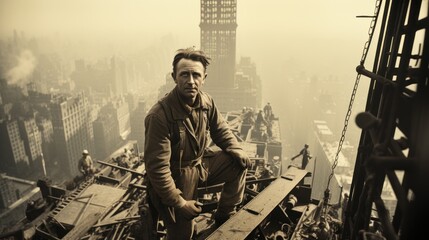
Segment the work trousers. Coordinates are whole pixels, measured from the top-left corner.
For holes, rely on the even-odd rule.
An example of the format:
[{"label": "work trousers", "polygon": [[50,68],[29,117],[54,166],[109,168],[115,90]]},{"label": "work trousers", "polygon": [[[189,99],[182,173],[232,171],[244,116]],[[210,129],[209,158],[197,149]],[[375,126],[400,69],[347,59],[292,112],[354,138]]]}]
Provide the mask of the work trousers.
[{"label": "work trousers", "polygon": [[302,168],[301,169],[305,170],[306,167],[309,161],[308,158],[303,157],[302,162]]},{"label": "work trousers", "polygon": [[[202,165],[208,173],[207,180],[203,182],[198,176],[200,175],[190,168],[196,168],[190,166],[181,171],[189,176],[182,178],[182,182],[178,181],[177,183],[178,187],[183,193],[184,200],[197,200],[197,187],[209,186],[224,183],[220,197],[217,211],[224,213],[232,213],[235,211],[235,207],[242,202],[245,186],[245,179],[247,171],[240,168],[238,164],[234,161],[230,155],[222,151],[218,151],[206,156],[204,156],[202,160]],[[186,220],[180,213],[180,211],[175,211],[175,223],[166,221],[167,235],[167,239],[191,239],[194,229],[194,220]],[[197,185],[191,182],[196,180]]]}]

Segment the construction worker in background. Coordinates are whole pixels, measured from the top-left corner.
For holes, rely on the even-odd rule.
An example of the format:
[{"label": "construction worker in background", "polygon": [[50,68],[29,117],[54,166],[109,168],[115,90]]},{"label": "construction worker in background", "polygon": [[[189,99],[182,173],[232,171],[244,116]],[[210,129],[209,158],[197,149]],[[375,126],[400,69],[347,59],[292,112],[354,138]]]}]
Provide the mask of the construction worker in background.
[{"label": "construction worker in background", "polygon": [[267,124],[267,122],[264,116],[264,114],[262,110],[259,110],[259,112],[256,119],[255,124],[255,126],[256,130],[260,130],[262,124],[266,126]]},{"label": "construction worker in background", "polygon": [[89,176],[95,173],[95,169],[92,158],[91,157],[89,154],[88,150],[84,149],[86,150],[83,150],[81,159],[80,159],[78,167],[79,171],[85,176]]},{"label": "construction worker in background", "polygon": [[272,119],[272,108],[269,102],[264,106],[263,110],[265,115],[265,117],[268,121]]},{"label": "construction worker in background", "polygon": [[254,114],[253,110],[249,108],[244,107],[243,109],[242,116],[243,120],[243,124],[251,124],[253,125],[255,123]]},{"label": "construction worker in background", "polygon": [[291,158],[292,161],[296,158],[301,155],[303,156],[302,159],[302,165],[301,169],[305,169],[309,161],[312,157],[310,154],[310,151],[308,149],[309,145],[307,144],[305,144],[303,149],[301,150],[299,154]]},{"label": "construction worker in background", "polygon": [[131,152],[126,148],[124,148],[124,153],[127,158],[131,159]]}]

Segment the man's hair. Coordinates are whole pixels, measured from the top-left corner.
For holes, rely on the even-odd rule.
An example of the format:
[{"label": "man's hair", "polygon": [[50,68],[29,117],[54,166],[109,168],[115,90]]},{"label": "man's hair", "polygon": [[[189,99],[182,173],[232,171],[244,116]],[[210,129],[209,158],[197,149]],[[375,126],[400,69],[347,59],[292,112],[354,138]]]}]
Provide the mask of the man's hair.
[{"label": "man's hair", "polygon": [[206,71],[208,65],[210,64],[211,58],[205,54],[202,50],[197,50],[193,47],[188,47],[190,48],[176,50],[178,51],[177,52],[175,56],[172,64],[173,66],[173,74],[175,75],[177,69],[177,65],[180,60],[183,59],[188,59],[201,62],[203,66],[205,71]]}]

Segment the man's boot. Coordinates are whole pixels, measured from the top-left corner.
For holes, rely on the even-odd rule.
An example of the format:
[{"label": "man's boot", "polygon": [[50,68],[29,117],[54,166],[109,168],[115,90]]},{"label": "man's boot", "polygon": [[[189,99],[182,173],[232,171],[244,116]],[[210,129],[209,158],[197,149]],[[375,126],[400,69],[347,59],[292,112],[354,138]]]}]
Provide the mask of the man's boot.
[{"label": "man's boot", "polygon": [[226,211],[220,210],[218,208],[214,214],[214,218],[216,227],[219,227],[228,220],[229,220],[230,217],[236,213],[236,211],[234,210],[230,211]]}]

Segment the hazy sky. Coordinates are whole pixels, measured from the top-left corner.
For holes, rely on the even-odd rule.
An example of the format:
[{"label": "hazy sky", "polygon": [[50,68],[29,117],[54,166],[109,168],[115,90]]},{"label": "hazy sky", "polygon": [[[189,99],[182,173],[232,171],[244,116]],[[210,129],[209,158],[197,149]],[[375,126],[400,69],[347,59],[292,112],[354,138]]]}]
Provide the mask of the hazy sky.
[{"label": "hazy sky", "polygon": [[[49,35],[55,33],[66,35],[82,37],[91,37],[96,36],[102,39],[111,39],[124,40],[135,37],[144,37],[148,42],[155,41],[159,37],[170,33],[176,36],[184,42],[199,46],[200,0],[194,0],[29,0],[0,0],[0,36],[10,35],[14,29],[25,32],[29,36]],[[293,46],[297,50],[304,50],[312,47],[305,44],[315,44],[318,38],[327,40],[331,39],[333,47],[340,41],[345,42],[355,41],[359,43],[366,38],[366,31],[368,27],[369,20],[355,18],[356,15],[372,14],[374,6],[374,1],[364,0],[359,1],[350,0],[307,1],[293,0],[238,0],[237,20],[238,24],[237,35],[237,56],[250,55],[257,50],[253,48],[273,47],[273,39],[276,46],[287,45]]]},{"label": "hazy sky", "polygon": [[[309,89],[316,93],[317,88],[297,90],[290,82],[291,77],[306,82],[310,76],[325,79],[330,76],[341,81],[343,85],[328,88],[337,104],[338,118],[337,130],[342,128],[341,123],[348,108],[348,100],[343,96],[350,96],[356,76],[355,69],[361,58],[363,47],[368,38],[369,18],[356,18],[357,15],[370,15],[374,13],[375,0],[237,0],[237,48],[236,57],[237,63],[242,56],[251,58],[257,67],[257,72],[262,80],[263,105],[270,101],[274,111],[282,119],[289,118],[291,113],[282,108],[288,93],[294,92],[303,98],[317,97],[307,93]],[[200,0],[0,0],[0,38],[12,36],[14,30],[25,33],[27,37],[46,37],[59,36],[63,39],[91,41],[98,43],[90,45],[90,49],[79,49],[86,53],[92,51],[91,47],[103,47],[102,53],[109,57],[121,51],[128,53],[146,48],[157,42],[166,35],[173,36],[177,43],[174,49],[192,46],[200,47]],[[368,79],[363,76],[355,103],[365,103]],[[353,114],[363,111],[363,104],[355,104]],[[366,68],[371,69],[373,57],[368,57]],[[172,69],[169,63],[165,68],[165,74]],[[318,112],[313,109],[304,109],[309,112]],[[353,123],[351,129],[358,131]]]},{"label": "hazy sky", "polygon": [[[375,0],[329,0],[325,1],[279,0],[237,0],[237,61],[243,56],[250,56],[257,66],[257,71],[266,85],[264,89],[265,95],[269,90],[269,86],[282,84],[286,75],[292,70],[296,72],[305,71],[309,76],[318,75],[355,76],[355,68],[359,62],[364,44],[368,37],[367,33],[370,20],[356,18],[356,15],[371,15],[374,11]],[[168,34],[173,35],[181,45],[176,47],[199,46],[200,0],[54,0],[0,0],[0,37],[11,36],[14,29],[25,32],[27,37],[51,36],[55,33],[65,37],[89,39],[97,39],[102,42],[108,41],[139,45],[149,44]],[[354,82],[353,78],[347,80]]]}]

